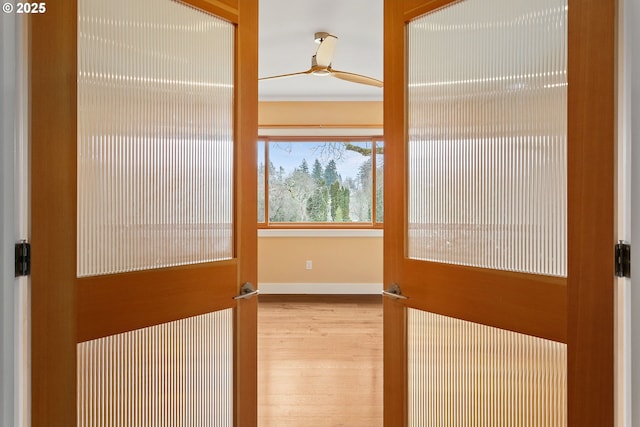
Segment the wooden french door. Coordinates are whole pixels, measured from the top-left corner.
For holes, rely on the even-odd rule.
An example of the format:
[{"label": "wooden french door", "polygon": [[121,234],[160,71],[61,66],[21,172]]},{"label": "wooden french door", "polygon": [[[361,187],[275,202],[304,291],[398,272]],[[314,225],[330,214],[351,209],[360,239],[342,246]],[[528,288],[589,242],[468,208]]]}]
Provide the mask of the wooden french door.
[{"label": "wooden french door", "polygon": [[[230,418],[237,427],[257,425],[256,353],[257,299],[235,299],[244,283],[256,284],[256,225],[255,154],[257,138],[257,50],[258,0],[164,0],[185,21],[173,22],[144,9],[150,2],[122,2],[140,15],[119,21],[114,11],[79,17],[79,0],[60,0],[48,3],[46,13],[30,16],[31,195],[32,221],[32,402],[31,425],[36,426],[76,426],[82,410],[79,393],[94,393],[92,404],[110,397],[95,398],[96,390],[79,390],[78,346],[139,331],[153,338],[158,357],[144,362],[144,351],[127,360],[118,347],[107,349],[108,363],[126,365],[132,360],[141,361],[133,379],[132,368],[117,374],[119,383],[110,390],[117,400],[123,392],[139,409],[126,409],[138,418],[127,421],[112,408],[96,416],[97,425],[144,425],[152,421],[161,426],[181,422],[199,425],[185,408],[205,402],[195,386],[215,388],[198,373],[221,359],[214,345],[198,342],[198,333],[215,333],[202,317],[226,312],[230,360],[225,360],[230,370],[221,374],[231,383]],[[103,82],[93,86],[105,91],[103,99],[116,99],[117,107],[89,119],[100,129],[92,138],[106,137],[108,130],[99,127],[117,115],[133,117],[123,129],[116,129],[116,139],[143,123],[149,126],[134,143],[151,144],[156,136],[177,135],[179,144],[168,141],[173,158],[166,167],[157,165],[157,150],[145,157],[144,149],[130,151],[117,145],[109,155],[124,156],[117,167],[109,169],[98,161],[88,168],[92,178],[83,177],[78,157],[81,128],[79,105],[87,107],[87,100],[78,100],[81,79],[102,78]],[[86,220],[79,203],[79,181],[96,178],[96,168],[102,180],[114,179],[113,193],[91,195],[98,216],[108,217],[112,203],[121,193],[139,205],[122,207],[125,213],[94,225],[99,234],[109,227],[134,230],[127,246],[105,253],[99,243],[91,252],[89,263],[109,263],[125,252],[136,259],[151,259],[151,266],[113,267],[116,271],[81,272],[78,250],[83,246],[78,223]],[[196,49],[189,39],[221,26],[230,42],[226,58],[230,71],[219,79],[208,74],[206,67],[179,79],[163,69],[163,64],[174,63],[188,68],[182,52]],[[159,252],[176,249],[167,246],[185,244],[189,253],[176,252],[159,268],[152,265],[162,254],[149,256],[142,241],[183,213],[187,203],[195,213],[166,233]],[[217,206],[205,197],[193,198],[181,181],[179,197],[167,197],[174,185],[172,178],[196,182],[194,170],[225,189],[211,192],[215,197],[226,191],[227,206]],[[225,124],[229,130],[216,135],[216,143],[226,140],[228,151],[223,155],[218,145],[211,145],[213,131],[201,123],[211,118],[214,127],[223,114],[214,100],[201,95],[202,90],[224,91],[230,111]],[[86,73],[78,43],[81,36],[107,47],[105,57],[91,56],[91,65],[120,70],[111,76]],[[141,400],[148,398],[167,403],[170,392],[183,406],[171,421],[151,418],[171,411],[161,405],[155,409]],[[155,363],[164,363],[163,369],[174,369],[174,377],[157,379],[154,387],[144,389],[145,370]],[[218,61],[216,48],[221,40],[199,41],[204,48],[198,61],[211,64],[213,74]],[[146,113],[139,107],[148,101],[143,95],[168,82],[169,86],[147,104],[168,108],[163,114]],[[172,339],[167,332],[144,332],[194,319],[198,331],[185,329]],[[209,261],[198,259],[199,250],[221,236],[226,243],[221,256],[217,247]],[[165,197],[167,204],[147,216],[149,196]],[[172,54],[147,53],[146,46],[162,48],[162,43],[171,44]],[[98,29],[96,34],[79,34],[79,28],[90,20]],[[124,177],[129,166],[143,170],[130,184]],[[124,37],[137,31],[144,36],[142,44],[131,43]],[[120,48],[131,63],[111,64]],[[209,210],[216,210],[216,225],[201,222]],[[222,160],[212,168],[200,160],[207,154]],[[176,128],[179,117],[188,118],[179,123],[197,123],[197,129]],[[196,380],[192,385],[179,382],[188,369]],[[146,87],[138,93],[127,85],[135,80]],[[191,340],[196,342],[188,351],[175,347]],[[139,212],[144,219],[132,223],[127,216]],[[151,67],[135,60],[151,56]],[[187,106],[171,104],[191,96]],[[181,40],[165,32],[180,31]],[[195,25],[188,20],[193,13],[198,16]],[[188,358],[193,366],[177,366]],[[188,231],[180,238],[178,228]],[[156,187],[148,183],[160,179]]]},{"label": "wooden french door", "polygon": [[[473,377],[474,358],[481,351],[484,363],[500,351],[483,339],[501,331],[526,339],[539,339],[562,352],[560,368],[566,367],[563,408],[558,422],[528,421],[524,414],[517,422],[529,425],[613,426],[614,415],[613,328],[614,165],[615,25],[616,3],[593,0],[570,0],[553,13],[567,13],[566,22],[546,21],[546,29],[568,24],[566,73],[567,82],[542,86],[550,90],[566,87],[566,232],[560,227],[526,256],[515,252],[497,258],[507,263],[536,256],[548,261],[547,249],[554,240],[566,237],[565,270],[548,273],[517,267],[485,266],[463,257],[452,263],[438,258],[440,254],[423,256],[413,246],[412,235],[421,233],[429,243],[459,244],[465,233],[455,234],[455,226],[472,230],[482,223],[487,229],[500,224],[515,225],[507,218],[491,217],[501,209],[485,212],[485,222],[459,215],[458,220],[415,220],[417,204],[409,198],[446,190],[424,208],[447,211],[446,203],[458,203],[474,211],[489,205],[478,198],[495,196],[486,184],[511,185],[519,179],[502,172],[506,159],[499,154],[493,160],[466,145],[476,132],[496,129],[518,101],[512,98],[506,106],[496,101],[493,83],[511,79],[507,72],[488,84],[460,73],[463,55],[482,57],[488,46],[482,46],[482,30],[466,41],[475,47],[468,50],[426,50],[423,66],[440,65],[434,80],[416,80],[411,69],[412,31],[430,31],[436,45],[449,37],[459,40],[455,30],[474,31],[491,26],[484,19],[455,21],[450,15],[443,21],[417,21],[426,16],[464,5],[467,1],[431,0],[385,1],[385,170],[385,286],[399,285],[403,298],[384,298],[385,388],[384,426],[429,425],[464,418],[463,425],[491,425],[491,410],[511,414],[508,404],[519,399],[530,402],[525,391],[507,391],[492,400],[486,397],[499,387],[507,369],[506,357],[481,367],[483,377]],[[452,182],[421,170],[433,167],[427,161],[412,161],[414,139],[436,147],[424,157],[443,161],[448,137],[438,132],[445,126],[459,126],[457,153],[472,153],[473,162],[460,165],[457,184],[435,190],[436,185]],[[420,367],[410,354],[416,336],[410,331],[413,313],[437,319],[419,339],[423,343],[436,334],[436,342]],[[452,96],[442,92],[424,92],[437,109],[411,112],[412,91],[459,84],[461,89]],[[497,27],[506,28],[531,19],[543,19],[544,13],[514,14],[498,10]],[[470,338],[476,347],[468,344],[451,344],[457,335],[477,327],[489,329],[483,335]],[[423,368],[441,382],[416,386],[410,375]],[[422,405],[425,419],[436,419],[433,424],[411,418],[409,405]],[[411,121],[429,114],[423,134],[416,136]],[[534,36],[522,50],[511,50],[511,55],[537,54]],[[495,250],[496,240],[487,245],[477,240],[467,242],[483,253]],[[524,97],[529,83],[520,80],[509,88],[509,98],[521,89]],[[497,136],[503,141],[528,130],[516,127]],[[467,96],[480,107],[475,115],[467,113],[470,108],[459,101]],[[469,184],[472,203],[461,199],[454,193]],[[451,373],[451,366],[462,358],[465,369],[460,378]],[[472,170],[489,170],[490,180],[474,179]],[[508,45],[505,39],[494,39],[491,45],[497,50]],[[428,184],[416,191],[415,176],[424,177]],[[502,64],[487,62],[485,69],[501,69]],[[541,182],[561,177],[545,172]],[[467,380],[476,382],[469,388],[459,388]],[[452,167],[440,164],[435,166],[451,172]],[[541,111],[555,108],[542,102]],[[525,184],[511,193],[527,191]],[[483,0],[472,0],[482,10]],[[544,169],[549,159],[536,164]],[[438,352],[438,345],[445,347],[444,354]],[[463,408],[452,415],[451,408]]]}]

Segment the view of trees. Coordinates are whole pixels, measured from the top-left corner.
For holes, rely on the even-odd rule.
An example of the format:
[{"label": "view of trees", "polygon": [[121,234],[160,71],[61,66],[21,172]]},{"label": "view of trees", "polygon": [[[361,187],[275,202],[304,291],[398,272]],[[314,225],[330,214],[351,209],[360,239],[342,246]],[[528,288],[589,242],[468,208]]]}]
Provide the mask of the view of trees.
[{"label": "view of trees", "polygon": [[[264,218],[265,199],[268,199],[268,208],[269,222],[372,222],[373,186],[373,167],[371,143],[348,144],[356,150],[350,150],[346,143],[288,143],[285,150],[270,146],[268,168],[268,197],[264,197],[265,162],[259,160],[258,170],[259,201],[258,212],[259,218]],[[381,184],[376,192],[380,201],[375,205],[380,211],[376,216],[380,221],[382,212]],[[382,168],[381,154],[376,157],[378,165],[381,182]],[[293,161],[300,162],[293,167]]]}]

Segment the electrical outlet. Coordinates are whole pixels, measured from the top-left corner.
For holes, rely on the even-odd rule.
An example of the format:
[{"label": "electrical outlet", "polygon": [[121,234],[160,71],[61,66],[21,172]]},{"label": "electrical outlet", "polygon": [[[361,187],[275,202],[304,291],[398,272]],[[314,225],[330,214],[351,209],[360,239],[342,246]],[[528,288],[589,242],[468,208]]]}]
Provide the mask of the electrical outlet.
[{"label": "electrical outlet", "polygon": [[306,266],[306,270],[311,270],[312,268],[312,262],[311,260],[307,260],[306,263],[305,268]]}]

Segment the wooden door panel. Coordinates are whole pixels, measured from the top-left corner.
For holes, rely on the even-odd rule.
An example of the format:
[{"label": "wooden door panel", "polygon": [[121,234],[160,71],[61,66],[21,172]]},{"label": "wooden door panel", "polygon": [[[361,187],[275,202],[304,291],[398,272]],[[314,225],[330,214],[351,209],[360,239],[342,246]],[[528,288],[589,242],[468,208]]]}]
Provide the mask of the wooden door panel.
[{"label": "wooden door panel", "polygon": [[235,134],[234,177],[234,254],[231,260],[109,275],[77,278],[76,258],[77,244],[77,147],[77,31],[78,9],[77,0],[60,0],[44,14],[30,17],[31,75],[30,104],[35,115],[31,121],[32,157],[32,244],[35,249],[33,260],[32,422],[34,426],[77,425],[76,343],[229,308],[233,308],[235,329],[234,348],[234,423],[243,426],[255,425],[257,407],[256,366],[256,300],[239,302],[233,300],[243,282],[256,283],[256,228],[254,211],[245,207],[255,205],[255,148],[257,133],[257,0],[193,0],[186,3],[223,18],[235,26],[234,129]]},{"label": "wooden door panel", "polygon": [[407,371],[406,342],[392,334],[407,330],[406,316],[401,316],[399,306],[410,307],[568,344],[568,418],[570,426],[595,425],[613,425],[613,268],[611,254],[613,243],[613,210],[615,55],[615,3],[569,0],[568,15],[568,197],[568,273],[566,278],[510,272],[408,259],[406,251],[407,209],[407,87],[407,23],[424,14],[456,2],[444,0],[406,0],[402,2],[385,1],[385,120],[386,160],[385,285],[399,284],[406,299],[385,303],[385,344],[394,346],[385,350],[385,380],[390,381],[389,390],[396,389],[396,397],[385,395],[385,425],[395,426],[393,419],[406,421],[406,403],[397,394],[399,384],[398,373]]}]

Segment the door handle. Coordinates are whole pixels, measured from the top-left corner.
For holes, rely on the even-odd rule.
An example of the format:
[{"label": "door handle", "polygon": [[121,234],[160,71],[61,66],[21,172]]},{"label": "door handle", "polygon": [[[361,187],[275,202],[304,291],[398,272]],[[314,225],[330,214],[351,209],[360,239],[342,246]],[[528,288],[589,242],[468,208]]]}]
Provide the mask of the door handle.
[{"label": "door handle", "polygon": [[381,295],[397,299],[408,299],[408,297],[404,296],[401,291],[400,286],[396,283],[392,283],[388,290],[383,290]]},{"label": "door handle", "polygon": [[239,295],[233,297],[234,300],[244,299],[248,299],[254,296],[259,294],[259,290],[258,289],[254,289],[253,285],[249,282],[245,282],[241,287]]}]

